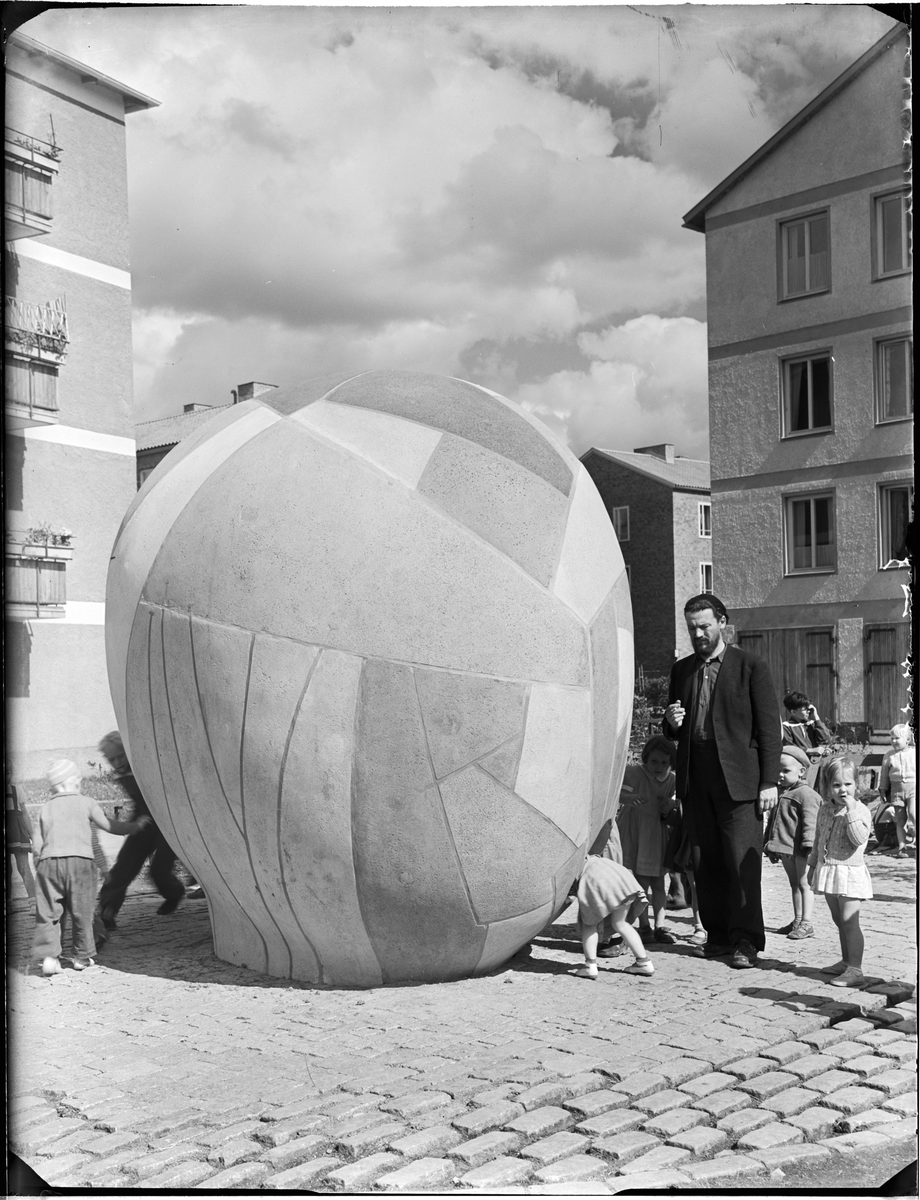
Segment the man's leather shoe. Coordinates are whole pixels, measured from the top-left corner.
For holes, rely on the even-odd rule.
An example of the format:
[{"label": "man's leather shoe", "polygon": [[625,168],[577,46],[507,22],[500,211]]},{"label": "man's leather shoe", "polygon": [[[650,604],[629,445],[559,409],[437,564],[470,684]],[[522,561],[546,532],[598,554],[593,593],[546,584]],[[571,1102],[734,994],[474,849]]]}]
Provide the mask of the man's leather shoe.
[{"label": "man's leather shoe", "polygon": [[713,959],[727,956],[732,954],[732,949],[730,946],[714,944],[708,943],[701,946],[690,946],[689,953],[694,956],[706,959]]},{"label": "man's leather shoe", "polygon": [[730,966],[735,969],[748,969],[757,966],[758,962],[758,952],[749,941],[741,941],[734,950],[731,957]]}]

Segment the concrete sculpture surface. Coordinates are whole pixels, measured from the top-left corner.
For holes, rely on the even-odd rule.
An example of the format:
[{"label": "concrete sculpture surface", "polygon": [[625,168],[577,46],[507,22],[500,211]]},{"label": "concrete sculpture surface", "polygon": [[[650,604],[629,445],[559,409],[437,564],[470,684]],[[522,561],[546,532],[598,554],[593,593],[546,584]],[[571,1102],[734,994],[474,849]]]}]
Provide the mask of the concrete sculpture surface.
[{"label": "concrete sculpture surface", "polygon": [[312,381],[225,409],[166,456],[135,498],[116,539],[108,579],[106,633],[110,689],[133,769],[160,828],[206,890],[218,956],[274,976],[342,987],[453,979],[495,968],[541,930],[562,904],[595,835],[614,812],[625,763],[633,689],[632,616],[625,570],[612,525],[592,481],[574,455],[540,423],[503,397],[458,379],[398,371],[377,371]]}]

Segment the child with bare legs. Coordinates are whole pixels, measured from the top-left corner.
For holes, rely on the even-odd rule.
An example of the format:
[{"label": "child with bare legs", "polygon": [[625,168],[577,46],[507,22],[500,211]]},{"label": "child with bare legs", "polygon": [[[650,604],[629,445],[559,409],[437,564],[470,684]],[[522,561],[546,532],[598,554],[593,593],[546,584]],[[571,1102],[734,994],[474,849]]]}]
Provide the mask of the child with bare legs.
[{"label": "child with bare legs", "polygon": [[636,878],[627,868],[607,858],[589,855],[577,886],[577,897],[579,909],[578,926],[581,934],[585,964],[571,973],[578,977],[596,980],[598,976],[597,950],[598,944],[598,926],[608,919],[636,960],[624,969],[625,973],[651,977],[654,967],[636,930],[628,921],[628,915],[633,903],[643,892]]},{"label": "child with bare legs", "polygon": [[860,925],[861,901],[872,898],[871,880],[863,857],[871,826],[868,810],[856,797],[857,775],[855,764],[848,757],[836,756],[826,761],[820,774],[820,789],[823,799],[818,814],[814,845],[809,858],[809,882],[816,893],[823,893],[839,936],[842,958],[822,971],[832,976],[831,985],[841,987],[859,987],[866,981],[862,971],[864,940]]},{"label": "child with bare legs", "polygon": [[[617,817],[617,823],[623,848],[623,864],[634,873],[643,891],[631,915],[639,920],[639,932],[643,942],[674,944],[677,939],[664,925],[667,905],[664,861],[669,832],[666,820],[677,808],[674,767],[675,750],[672,741],[658,734],[643,746],[641,763],[626,766]],[[649,895],[654,915],[654,930],[650,923],[648,913]]]}]

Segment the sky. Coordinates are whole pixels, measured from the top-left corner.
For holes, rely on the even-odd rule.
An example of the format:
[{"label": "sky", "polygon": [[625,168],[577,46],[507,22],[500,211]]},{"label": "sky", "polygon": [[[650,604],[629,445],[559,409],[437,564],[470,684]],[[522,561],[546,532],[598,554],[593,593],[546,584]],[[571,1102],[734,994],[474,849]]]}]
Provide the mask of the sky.
[{"label": "sky", "polygon": [[162,102],[160,107],[127,117],[136,415],[140,422],[176,413],[187,403],[226,404],[233,386],[253,379],[283,386],[321,373],[400,368],[460,376],[522,403],[582,453],[591,446],[624,450],[667,441],[690,458],[708,458],[705,237],[682,228],[682,216],[892,26],[893,20],[862,4],[762,5],[333,8],[328,6],[132,7],[50,10],[23,26],[23,32]]}]

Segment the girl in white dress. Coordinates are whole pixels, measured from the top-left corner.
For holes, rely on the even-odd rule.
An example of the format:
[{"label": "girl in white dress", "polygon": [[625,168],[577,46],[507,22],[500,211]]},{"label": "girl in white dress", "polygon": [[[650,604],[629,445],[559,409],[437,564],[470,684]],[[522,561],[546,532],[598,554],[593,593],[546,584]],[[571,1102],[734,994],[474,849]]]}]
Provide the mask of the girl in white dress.
[{"label": "girl in white dress", "polygon": [[864,853],[871,829],[869,810],[856,798],[857,772],[854,762],[847,757],[837,756],[825,761],[818,780],[823,802],[818,812],[814,844],[808,859],[809,868],[808,881],[815,893],[824,894],[840,939],[841,959],[821,972],[832,976],[831,985],[841,987],[860,987],[865,981],[862,968],[864,941],[860,925],[861,901],[873,898],[871,879],[864,861]]}]

